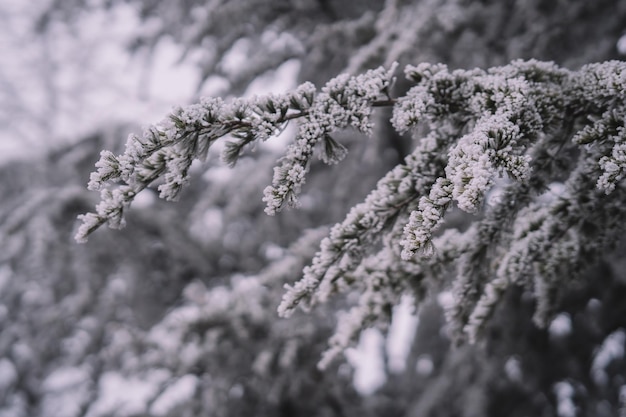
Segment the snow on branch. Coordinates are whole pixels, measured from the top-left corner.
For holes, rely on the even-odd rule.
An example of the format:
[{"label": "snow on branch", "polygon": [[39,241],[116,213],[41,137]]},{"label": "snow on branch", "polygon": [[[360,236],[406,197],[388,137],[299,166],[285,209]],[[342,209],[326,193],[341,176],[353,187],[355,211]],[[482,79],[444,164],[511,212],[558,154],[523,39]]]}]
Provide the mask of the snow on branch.
[{"label": "snow on branch", "polygon": [[204,160],[210,147],[219,139],[226,136],[230,136],[222,156],[226,164],[234,165],[245,148],[278,135],[290,120],[301,119],[298,134],[275,170],[273,182],[265,191],[266,212],[271,215],[282,209],[284,205],[295,206],[312,155],[317,144],[322,143],[322,159],[328,163],[336,163],[345,156],[345,148],[330,137],[330,133],[351,126],[364,133],[371,133],[370,115],[376,102],[387,100],[395,66],[388,70],[380,68],[355,77],[342,75],[332,80],[318,93],[312,83],[304,83],[291,93],[258,97],[247,100],[239,99],[227,104],[218,98],[204,98],[200,103],[177,109],[161,122],[145,129],[141,136],[130,134],[124,154],[116,156],[109,151],[103,151],[89,182],[88,189],[101,191],[101,201],[96,207],[96,212],[81,215],[82,224],[76,235],[78,242],[84,242],[91,233],[105,223],[114,228],[124,227],[124,213],[139,192],[159,180],[158,188],[161,198],[174,201],[189,179],[189,168],[194,160]]},{"label": "snow on branch", "polygon": [[[423,64],[405,67],[405,75],[413,86],[399,98],[390,97],[394,69],[379,68],[356,77],[342,75],[332,80],[318,92],[307,82],[291,93],[225,103],[218,99],[207,99],[196,105],[177,110],[163,122],[145,130],[141,137],[130,136],[126,152],[118,157],[104,150],[89,187],[102,192],[102,200],[94,213],[85,214],[76,239],[82,241],[101,224],[123,227],[123,215],[137,193],[159,179],[161,196],[173,200],[188,180],[188,169],[193,159],[203,159],[212,143],[225,136],[231,136],[223,157],[232,166],[247,146],[274,137],[289,121],[299,121],[296,137],[275,169],[272,183],[264,192],[267,214],[274,214],[286,206],[296,206],[314,150],[319,147],[325,163],[338,163],[347,151],[330,136],[334,131],[351,127],[364,134],[372,134],[371,116],[374,106],[393,106],[391,124],[399,133],[412,132],[416,145],[403,163],[390,170],[363,201],[352,208],[344,220],[333,227],[300,280],[288,286],[278,312],[287,317],[298,307],[308,309],[337,293],[358,290],[361,299],[343,316],[322,366],[353,341],[364,327],[388,321],[387,312],[404,294],[411,293],[418,302],[429,289],[451,284],[455,300],[446,313],[455,336],[475,341],[510,285],[524,286],[536,296],[535,323],[544,327],[556,312],[560,290],[617,241],[625,226],[618,220],[626,214],[626,188],[620,183],[626,174],[626,63],[617,61],[591,64],[573,72],[550,63],[530,60],[484,70],[450,70],[444,65]],[[447,225],[450,212],[465,213],[470,225],[462,232]],[[444,281],[453,269],[453,282]]]}]

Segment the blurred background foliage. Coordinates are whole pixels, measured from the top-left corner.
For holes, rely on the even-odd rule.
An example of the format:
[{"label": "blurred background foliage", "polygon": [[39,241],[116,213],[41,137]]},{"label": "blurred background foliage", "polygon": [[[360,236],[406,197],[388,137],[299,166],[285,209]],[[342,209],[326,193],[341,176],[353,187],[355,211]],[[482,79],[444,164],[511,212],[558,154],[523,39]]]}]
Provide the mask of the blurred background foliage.
[{"label": "blurred background foliage", "polygon": [[[353,363],[358,370],[366,360],[339,363],[322,373],[315,366],[334,328],[336,305],[350,302],[350,297],[284,321],[275,314],[284,283],[296,281],[326,231],[412,148],[411,140],[394,133],[381,109],[375,135],[369,139],[347,132],[340,139],[351,151],[345,162],[331,169],[313,163],[301,209],[265,217],[260,196],[286,138],[257,149],[230,171],[213,154],[205,166],[195,166],[195,179],[177,204],[165,203],[147,189],[128,215],[129,226],[121,231],[99,230],[86,246],[73,243],[76,215],[91,209],[97,198],[84,187],[101,148],[121,152],[126,134],[153,117],[206,93],[229,97],[287,88],[307,79],[320,85],[342,71],[357,73],[379,65],[438,62],[461,68],[497,66],[518,58],[549,60],[573,69],[587,62],[624,58],[626,3],[615,0],[482,0],[402,0],[345,2],[337,0],[182,0],[53,0],[25,7],[7,1],[0,9],[1,42],[11,48],[0,69],[0,137],[4,152],[0,175],[0,416],[321,416],[613,416],[626,407],[625,314],[626,281],[620,247],[589,272],[591,278],[575,282],[560,302],[563,310],[547,331],[532,326],[532,302],[520,291],[511,290],[491,324],[484,344],[453,347],[447,336],[441,306],[447,294],[435,294],[419,312],[417,329],[406,327],[404,333],[415,331],[403,366],[393,367],[381,335],[375,355],[382,357],[384,380],[367,389],[355,389]],[[163,65],[175,73],[167,79],[160,76]],[[397,94],[407,87],[399,78]]]}]

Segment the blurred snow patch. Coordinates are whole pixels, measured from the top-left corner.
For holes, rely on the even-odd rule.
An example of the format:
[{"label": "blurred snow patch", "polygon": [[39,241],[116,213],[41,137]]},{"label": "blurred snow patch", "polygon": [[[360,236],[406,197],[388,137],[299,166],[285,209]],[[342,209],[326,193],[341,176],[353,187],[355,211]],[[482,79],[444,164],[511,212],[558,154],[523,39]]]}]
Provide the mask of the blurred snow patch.
[{"label": "blurred snow patch", "polygon": [[514,382],[521,382],[523,376],[520,361],[516,356],[512,356],[507,359],[504,368],[505,372],[508,379]]},{"label": "blurred snow patch", "polygon": [[620,388],[619,393],[619,416],[622,417],[626,417],[626,385],[622,385]]},{"label": "blurred snow patch", "polygon": [[347,349],[345,353],[348,360],[355,369],[353,383],[355,388],[360,394],[365,396],[370,395],[383,385],[386,381],[385,365],[383,359],[384,338],[380,331],[376,329],[366,329],[361,334],[358,346],[354,348]]},{"label": "blurred snow patch", "polygon": [[0,358],[0,392],[7,392],[15,383],[17,379],[17,371],[15,367],[11,361],[5,358]]},{"label": "blurred snow patch", "polygon": [[5,264],[0,267],[0,293],[1,295],[3,290],[6,285],[7,285],[11,278],[13,274],[13,270],[10,266]]},{"label": "blurred snow patch", "polygon": [[236,41],[228,52],[222,57],[220,64],[222,70],[228,74],[237,74],[240,68],[246,68],[246,62],[251,45],[250,39],[241,38]]},{"label": "blurred snow patch", "polygon": [[564,193],[566,189],[564,183],[560,182],[553,182],[548,185],[548,189],[542,194],[537,198],[537,201],[545,203],[549,203],[553,201]]},{"label": "blurred snow patch", "polygon": [[626,34],[624,34],[624,35],[620,37],[618,41],[616,46],[617,50],[620,55],[626,55]]},{"label": "blurred snow patch", "polygon": [[298,74],[300,70],[300,61],[296,59],[292,59],[283,63],[275,70],[269,71],[252,81],[246,90],[244,97],[251,97],[255,95],[277,94],[286,92],[295,88]]},{"label": "blurred snow patch", "polygon": [[90,373],[88,369],[84,367],[80,368],[74,367],[63,367],[55,370],[47,376],[42,385],[44,392],[41,408],[42,412],[42,416],[49,417],[63,416],[70,417],[79,416],[84,405],[88,401],[88,397],[91,389],[90,377]]},{"label": "blurred snow patch", "polygon": [[557,315],[550,324],[548,329],[550,336],[555,337],[562,337],[566,336],[570,334],[572,330],[572,323],[569,314],[565,313],[560,313],[562,314]]},{"label": "blurred snow patch", "polygon": [[434,369],[434,364],[430,355],[424,354],[419,356],[416,362],[416,371],[418,375],[425,377],[430,376]]},{"label": "blurred snow patch", "polygon": [[577,415],[576,411],[576,407],[573,401],[574,390],[571,384],[565,381],[561,381],[556,384],[553,389],[557,400],[557,413],[558,417],[574,417]]},{"label": "blurred snow patch", "polygon": [[591,369],[591,373],[594,380],[599,386],[605,386],[608,382],[608,376],[606,370],[607,366],[615,359],[620,359],[624,357],[624,344],[626,340],[626,333],[621,329],[610,334],[604,341],[601,347],[595,353]]},{"label": "blurred snow patch", "polygon": [[163,102],[176,103],[183,103],[189,100],[193,96],[200,77],[198,69],[189,63],[180,63],[181,50],[180,45],[175,44],[174,41],[168,38],[163,38],[158,44],[154,51],[154,55],[151,59],[152,63],[148,74],[149,80],[147,87],[148,98],[154,98]]},{"label": "blurred snow patch", "polygon": [[190,400],[195,393],[198,383],[198,378],[193,375],[185,375],[165,389],[165,391],[155,400],[150,409],[150,413],[155,416],[164,416],[171,412],[175,407]]},{"label": "blurred snow patch", "polygon": [[448,291],[440,292],[437,296],[437,302],[442,309],[447,310],[451,308],[454,305],[455,301],[452,292]]},{"label": "blurred snow patch", "polygon": [[103,374],[99,382],[99,389],[98,398],[94,404],[88,410],[87,417],[111,417],[133,415],[141,415],[147,412],[147,405],[152,398],[158,393],[160,386],[169,376],[169,372],[165,370],[154,370],[145,375],[144,380],[137,377],[131,377],[127,378],[116,372],[108,372]]},{"label": "blurred snow patch", "polygon": [[285,256],[285,249],[278,245],[270,242],[264,244],[261,250],[262,250],[265,258],[270,261],[277,261]]},{"label": "blurred snow patch", "polygon": [[388,359],[388,366],[391,373],[402,373],[406,368],[406,361],[413,342],[419,321],[418,317],[414,313],[414,302],[412,297],[406,296],[402,298],[400,304],[393,309],[393,316],[386,342],[386,348]]},{"label": "blurred snow patch", "polygon": [[153,191],[149,189],[144,189],[134,197],[133,204],[134,208],[143,209],[147,208],[153,205],[156,199],[155,195]]},{"label": "blurred snow patch", "polygon": [[211,183],[220,184],[224,184],[228,182],[234,174],[233,173],[234,171],[227,166],[221,165],[223,166],[213,166],[204,173],[202,177],[206,181]]},{"label": "blurred snow patch", "polygon": [[220,235],[222,230],[223,224],[223,217],[221,209],[214,208],[210,208],[205,211],[202,216],[203,224],[206,229],[206,231],[212,234]]}]

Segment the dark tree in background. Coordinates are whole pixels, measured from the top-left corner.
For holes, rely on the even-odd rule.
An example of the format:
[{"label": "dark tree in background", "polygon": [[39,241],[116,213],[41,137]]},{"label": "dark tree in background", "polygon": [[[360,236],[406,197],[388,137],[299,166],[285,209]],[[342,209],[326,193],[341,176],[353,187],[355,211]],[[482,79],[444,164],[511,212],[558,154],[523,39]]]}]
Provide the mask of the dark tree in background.
[{"label": "dark tree in background", "polygon": [[[298,209],[265,216],[263,193],[284,150],[262,145],[248,150],[254,129],[235,131],[233,145],[221,145],[235,166],[228,170],[217,152],[208,152],[205,163],[188,165],[191,181],[180,191],[176,178],[145,188],[125,215],[128,226],[122,231],[98,230],[85,246],[75,244],[76,215],[92,211],[98,196],[84,188],[101,149],[110,149],[111,165],[100,165],[100,180],[124,152],[124,136],[138,127],[104,128],[76,143],[45,152],[45,156],[4,163],[1,168],[0,253],[0,416],[369,416],[613,416],[626,411],[625,314],[626,281],[622,258],[621,164],[625,117],[624,66],[619,62],[580,69],[584,64],[620,59],[618,44],[626,29],[626,4],[618,1],[331,1],[71,1],[54,1],[30,23],[37,36],[50,37],[58,24],[70,28],[88,13],[111,13],[123,4],[136,10],[142,19],[127,47],[136,54],[149,52],[168,39],[180,46],[180,60],[198,65],[202,74],[198,92],[216,80],[223,84],[224,98],[240,96],[253,81],[282,66],[299,62],[298,82],[313,81],[291,96],[295,101],[282,117],[312,119],[313,90],[323,105],[321,87],[340,73],[365,74],[356,84],[329,84],[328,91],[349,92],[364,84],[379,86],[370,134],[357,116],[349,121],[355,128],[329,133],[321,159],[343,161],[332,167],[311,158]],[[409,220],[409,211],[388,219],[377,233],[398,222],[386,242],[362,240],[353,252],[393,247],[388,257],[367,259],[338,279],[332,291],[344,294],[282,319],[276,314],[287,284],[297,289],[302,270],[312,262],[323,238],[392,171],[433,134],[440,138],[460,137],[482,126],[478,115],[463,107],[478,90],[491,100],[476,104],[498,116],[499,105],[522,109],[515,120],[527,136],[537,135],[540,147],[521,142],[502,164],[512,182],[524,168],[522,155],[532,155],[533,174],[519,175],[524,190],[497,183],[502,193],[471,215],[461,191],[443,229],[465,233],[477,225],[504,224],[503,230],[484,231],[456,254],[441,242],[455,242],[456,235],[434,232],[435,256],[423,259],[418,242],[394,240]],[[339,354],[356,343],[364,327],[374,326],[385,333],[398,304],[408,295],[415,301],[420,321],[402,372],[387,363],[387,382],[370,395],[360,395],[352,384],[352,370],[341,355],[331,360],[324,352]],[[449,124],[413,127],[412,135],[397,133],[402,120],[390,109],[419,102],[416,84],[433,97],[441,114],[423,112],[436,121],[452,115]],[[519,281],[503,286],[489,275],[516,242],[535,242],[545,257],[518,267]],[[523,79],[532,84],[526,101],[536,105],[544,131],[527,121],[524,104],[500,94],[499,80]],[[175,110],[172,129],[192,132],[192,110]],[[483,275],[483,282],[463,292],[454,287],[458,275]],[[363,294],[372,294],[365,314],[356,325],[337,312],[362,311]],[[415,66],[409,77],[385,72],[396,63]],[[475,249],[464,270],[448,267],[449,262]],[[257,114],[277,113],[273,103],[256,101]],[[533,241],[553,218],[548,241]],[[467,298],[450,307],[450,287]],[[534,278],[535,264],[552,268],[540,270],[553,281]],[[497,210],[503,199],[513,201],[517,211]],[[559,223],[576,222],[576,239]],[[156,198],[160,192],[179,199],[175,205]],[[445,214],[448,202],[439,206],[431,191],[429,203]],[[610,194],[595,192],[599,175]],[[469,85],[475,90],[467,97],[458,92]],[[239,117],[233,113],[217,119],[220,123]],[[541,203],[553,210],[541,219]],[[458,331],[459,322],[469,326],[470,332]],[[218,105],[204,100],[202,111]]]}]

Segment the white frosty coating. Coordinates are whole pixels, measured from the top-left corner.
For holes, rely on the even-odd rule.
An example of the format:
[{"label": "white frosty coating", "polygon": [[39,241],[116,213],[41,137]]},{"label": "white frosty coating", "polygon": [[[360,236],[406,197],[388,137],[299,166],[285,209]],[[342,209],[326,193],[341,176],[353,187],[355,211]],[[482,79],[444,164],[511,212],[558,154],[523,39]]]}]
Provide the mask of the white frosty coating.
[{"label": "white frosty coating", "polygon": [[452,194],[458,205],[462,210],[472,213],[478,209],[499,171],[504,170],[514,179],[521,181],[527,177],[529,169],[529,156],[514,156],[515,146],[520,135],[520,127],[510,122],[511,114],[498,113],[492,117],[485,117],[480,119],[471,133],[461,138],[457,144],[450,152],[446,173],[447,177],[454,185]]},{"label": "white frosty coating", "polygon": [[166,388],[162,394],[160,394],[152,404],[150,408],[151,415],[158,416],[167,416],[175,407],[188,401],[192,398],[195,393],[199,380],[195,375],[184,375]]},{"label": "white frosty coating", "polygon": [[624,358],[624,353],[626,338],[626,331],[619,329],[609,335],[595,353],[594,356],[591,368],[591,376],[598,386],[604,386],[609,382],[606,370],[611,361]]},{"label": "white frosty coating", "polygon": [[[408,79],[415,84],[404,97],[393,99],[387,95],[392,73],[381,68],[358,77],[338,76],[319,92],[308,83],[291,93],[224,102],[213,98],[174,112],[168,119],[130,138],[124,155],[103,154],[89,187],[101,189],[102,200],[94,213],[85,214],[77,238],[82,239],[104,222],[121,228],[124,211],[139,191],[156,179],[167,180],[161,188],[163,196],[172,200],[186,182],[188,166],[194,158],[202,159],[211,143],[227,134],[233,139],[225,148],[224,159],[233,165],[244,148],[275,135],[293,118],[303,121],[264,195],[270,214],[296,201],[315,147],[323,148],[322,159],[330,163],[338,162],[347,151],[327,134],[338,128],[352,127],[365,133],[371,132],[370,114],[375,104],[393,106],[392,125],[400,132],[424,133],[412,154],[382,178],[364,202],[352,208],[343,222],[335,225],[299,281],[288,287],[278,312],[288,316],[298,305],[308,308],[338,292],[356,287],[362,293],[356,306],[341,321],[331,343],[329,358],[354,341],[364,326],[385,323],[384,315],[408,290],[407,279],[440,280],[443,268],[431,260],[448,257],[459,269],[454,285],[455,305],[450,309],[456,332],[464,328],[474,339],[510,284],[520,285],[533,292],[537,300],[535,323],[546,327],[554,314],[554,293],[580,270],[582,252],[587,260],[602,253],[622,230],[612,214],[624,212],[619,203],[626,192],[619,184],[625,172],[624,107],[618,99],[626,88],[626,64],[618,61],[588,65],[574,72],[558,68],[555,64],[524,60],[487,70],[449,71],[445,65],[422,64],[405,68]],[[432,237],[454,208],[477,214],[474,225],[457,240],[442,238],[443,250]],[[507,183],[498,202],[483,204],[491,186],[503,176]],[[536,199],[554,181],[564,184],[560,194]],[[563,154],[581,154],[575,163],[566,162]],[[388,263],[380,266],[366,265],[373,259],[384,260]],[[590,222],[592,227],[584,228],[580,219]],[[416,253],[432,255],[414,259]]]},{"label": "white frosty coating", "polygon": [[626,168],[626,143],[619,143],[613,147],[610,156],[602,157],[599,162],[600,167],[603,171],[603,173],[598,180],[597,185],[598,188],[603,190],[608,194],[614,190],[617,183],[623,179]]},{"label": "white frosty coating", "polygon": [[96,212],[78,216],[82,223],[76,234],[76,241],[85,242],[88,235],[105,222],[116,229],[124,226],[124,212],[139,192],[159,178],[165,179],[159,187],[160,197],[169,200],[176,200],[181,189],[188,183],[190,166],[195,159],[203,160],[210,146],[218,139],[230,133],[235,140],[227,144],[222,158],[233,165],[245,147],[255,142],[264,141],[279,134],[291,119],[304,118],[294,144],[290,146],[275,171],[273,182],[266,190],[264,200],[267,204],[267,213],[273,214],[285,205],[297,205],[297,197],[304,182],[309,160],[317,143],[324,140],[323,160],[334,164],[345,156],[345,148],[327,135],[333,131],[350,126],[364,133],[371,133],[372,125],[369,119],[374,101],[386,99],[396,65],[389,70],[380,68],[355,77],[343,75],[332,80],[316,95],[315,87],[310,83],[304,83],[291,93],[235,100],[228,104],[217,98],[203,98],[199,103],[176,109],[161,122],[146,128],[141,136],[129,135],[124,154],[116,156],[109,151],[103,151],[88,184],[89,189],[101,191],[101,201],[96,208]]},{"label": "white frosty coating", "polygon": [[338,223],[332,228],[329,236],[321,241],[320,249],[309,266],[304,269],[302,278],[293,285],[286,286],[287,290],[278,309],[279,316],[290,316],[298,305],[305,308],[310,304],[327,299],[333,290],[333,284],[344,274],[357,267],[363,258],[363,247],[372,242],[383,229],[388,221],[398,213],[400,209],[414,201],[415,191],[427,189],[436,179],[427,173],[417,176],[413,172],[422,169],[429,168],[436,173],[440,172],[437,166],[430,161],[439,151],[444,142],[434,133],[423,139],[411,155],[406,158],[406,165],[398,165],[380,180],[375,188],[366,198],[364,202],[353,207],[342,223]]},{"label": "white frosty coating", "polygon": [[403,248],[402,253],[403,259],[407,260],[413,257],[417,251],[424,248],[431,241],[432,233],[436,230],[443,220],[443,216],[452,198],[452,184],[448,179],[438,178],[432,187],[428,197],[422,197],[419,201],[418,209],[412,212],[410,216],[409,221],[404,228],[404,239],[400,242]]},{"label": "white frosty coating", "polygon": [[286,202],[288,206],[297,206],[297,197],[303,184],[310,159],[317,144],[321,141],[326,141],[324,148],[323,159],[329,163],[337,163],[346,155],[345,148],[338,148],[329,134],[337,130],[351,126],[364,133],[370,134],[372,130],[370,119],[372,102],[386,98],[385,94],[390,85],[396,64],[389,70],[380,68],[355,77],[343,74],[329,81],[315,99],[300,126],[294,144],[289,146],[285,155],[281,160],[281,164],[275,168],[272,184],[265,189],[263,200],[267,203],[266,213],[272,215],[281,210]]},{"label": "white frosty coating", "polygon": [[350,346],[351,342],[358,337],[359,333],[367,324],[372,322],[372,317],[379,317],[384,314],[384,310],[387,306],[396,304],[398,296],[390,291],[380,291],[380,289],[385,288],[385,281],[389,281],[389,277],[381,272],[370,274],[366,283],[367,287],[359,299],[359,305],[352,307],[348,312],[339,312],[338,316],[336,333],[329,340],[329,347],[323,354],[321,359],[318,364],[319,369],[325,369],[331,362],[338,355]]}]

